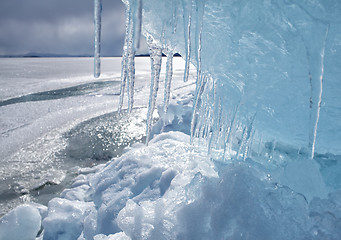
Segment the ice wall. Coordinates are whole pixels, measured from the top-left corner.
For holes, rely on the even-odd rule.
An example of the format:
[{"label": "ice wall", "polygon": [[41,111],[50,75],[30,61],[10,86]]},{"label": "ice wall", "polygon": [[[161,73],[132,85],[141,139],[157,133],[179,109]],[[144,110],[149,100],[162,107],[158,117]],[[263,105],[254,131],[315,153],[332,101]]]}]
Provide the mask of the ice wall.
[{"label": "ice wall", "polygon": [[[188,77],[190,62],[196,66],[197,78],[197,88],[192,126],[192,140],[205,139],[209,152],[219,153],[219,157],[230,158],[231,154],[240,158],[245,158],[251,154],[257,155],[270,145],[280,143],[294,148],[299,152],[304,152],[312,158],[315,152],[341,154],[341,129],[340,112],[341,92],[339,86],[341,74],[341,2],[337,0],[305,0],[301,1],[287,0],[272,1],[268,0],[230,0],[226,1],[212,0],[174,0],[170,1],[148,0],[126,0],[125,3],[133,16],[127,22],[127,37],[123,63],[126,75],[133,74],[132,52],[132,46],[136,46],[135,39],[132,33],[138,32],[142,20],[142,32],[147,38],[152,50],[158,49],[169,56],[179,52],[186,61],[184,80]],[[142,19],[136,16],[142,8]]]}]

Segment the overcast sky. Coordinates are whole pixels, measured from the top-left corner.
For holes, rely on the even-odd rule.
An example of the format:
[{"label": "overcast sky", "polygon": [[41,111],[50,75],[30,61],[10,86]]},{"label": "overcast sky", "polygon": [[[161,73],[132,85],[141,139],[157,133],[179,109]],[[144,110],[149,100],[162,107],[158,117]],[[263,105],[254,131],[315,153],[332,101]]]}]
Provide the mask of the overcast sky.
[{"label": "overcast sky", "polygon": [[[32,53],[48,53],[59,54],[82,55],[86,54],[93,55],[93,41],[94,35],[93,10],[94,0],[0,0],[0,55],[14,55]],[[121,55],[124,37],[125,26],[124,17],[124,6],[121,0],[103,0],[102,25],[102,55]]]}]

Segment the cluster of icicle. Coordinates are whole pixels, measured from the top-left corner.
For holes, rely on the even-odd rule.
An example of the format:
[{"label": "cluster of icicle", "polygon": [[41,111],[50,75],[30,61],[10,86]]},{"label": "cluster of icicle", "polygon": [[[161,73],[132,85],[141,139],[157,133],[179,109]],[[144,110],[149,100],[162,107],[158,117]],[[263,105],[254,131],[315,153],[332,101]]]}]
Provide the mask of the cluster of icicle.
[{"label": "cluster of icicle", "polygon": [[[212,155],[218,154],[217,158],[224,159],[235,157],[245,159],[252,152],[257,152],[257,147],[253,147],[253,139],[257,139],[259,146],[264,144],[254,129],[253,125],[255,116],[241,119],[238,115],[239,106],[233,106],[228,110],[221,107],[221,101],[216,93],[216,83],[208,72],[202,70],[201,57],[203,20],[205,5],[205,1],[189,0],[170,1],[169,8],[171,19],[162,19],[164,27],[157,39],[155,35],[144,32],[149,48],[151,63],[151,71],[150,92],[148,108],[146,138],[147,144],[150,139],[153,113],[156,105],[156,100],[159,88],[160,74],[163,53],[167,56],[165,85],[164,90],[164,112],[167,113],[171,87],[173,55],[181,50],[185,60],[184,82],[188,81],[190,64],[195,65],[197,70],[196,91],[194,98],[191,128],[191,139],[192,143],[206,144],[208,152]],[[134,104],[135,60],[135,53],[139,46],[142,24],[142,16],[143,0],[122,0],[126,6],[126,32],[122,60],[121,85],[118,111],[122,112],[125,92],[128,100],[128,113],[132,111]],[[312,92],[315,104],[311,108],[311,130],[309,144],[312,159],[314,155],[314,149],[321,102],[322,84],[322,76],[318,81],[313,81],[316,86],[311,87],[317,91]],[[95,78],[100,75],[100,41],[101,19],[101,0],[95,0]],[[179,40],[183,43],[182,47],[175,46]],[[166,34],[168,39],[164,38]]]},{"label": "cluster of icicle", "polygon": [[[202,30],[205,1],[172,1],[171,8],[172,13],[171,26],[171,35],[180,35],[184,36],[185,49],[185,61],[184,82],[188,81],[191,61],[196,67],[196,89],[193,106],[193,113],[191,125],[191,140],[193,144],[207,145],[208,154],[218,153],[218,158],[225,159],[232,157],[231,152],[236,156],[246,158],[252,143],[251,139],[254,132],[252,128],[252,120],[249,125],[244,127],[237,124],[237,109],[231,114],[225,114],[221,107],[221,102],[216,99],[215,83],[208,73],[202,73],[201,66],[201,48]],[[134,66],[134,54],[137,49],[138,39],[141,30],[142,0],[125,0],[126,8],[126,35],[122,65],[121,97],[119,107],[120,112],[122,108],[125,87],[127,89],[128,97],[128,112],[130,112],[133,106]],[[173,56],[175,53],[175,46],[166,46],[164,39],[164,32],[160,36],[161,40],[156,43],[153,36],[147,36],[147,42],[149,49],[151,64],[151,71],[150,92],[147,119],[146,141],[149,142],[152,125],[152,118],[156,103],[159,86],[161,65],[162,63],[162,52],[167,56],[166,69],[166,76],[164,82],[164,112],[167,113],[169,101],[173,67]],[[178,29],[178,15],[177,10],[181,7],[183,18],[183,29]],[[237,149],[234,149],[236,145],[232,137],[240,136],[241,140],[237,144]],[[191,24],[194,18],[195,25]]]},{"label": "cluster of icicle", "polygon": [[[128,112],[132,112],[134,101],[133,97],[134,92],[135,70],[134,57],[135,59],[135,53],[139,46],[139,37],[141,36],[142,16],[142,0],[123,0],[126,6],[126,33],[122,61],[121,86],[120,102],[119,103],[118,111],[121,112],[123,104],[125,90],[127,91],[128,99]],[[150,92],[147,117],[146,143],[150,140],[150,136],[152,125],[152,117],[156,104],[156,100],[159,87],[160,76],[162,61],[162,55],[164,48],[155,43],[151,35],[147,37],[147,42],[149,49],[151,64],[151,71]],[[170,49],[167,53],[167,62],[165,83],[164,92],[164,110],[167,114],[170,94],[173,68],[173,58],[174,52]]]},{"label": "cluster of icicle", "polygon": [[[201,69],[201,47],[202,29],[205,1],[172,1],[171,35],[175,35],[180,34],[184,36],[185,50],[185,61],[184,82],[188,81],[189,76],[190,64],[193,63],[196,67],[196,89],[193,106],[193,113],[191,125],[191,142],[194,144],[207,145],[208,152],[212,157],[218,153],[217,157],[221,159],[226,159],[232,157],[231,153],[239,158],[246,158],[252,143],[251,139],[254,133],[252,126],[252,120],[248,126],[243,126],[237,122],[237,117],[238,107],[232,112],[227,114],[222,110],[220,101],[216,99],[215,82],[208,73],[203,73]],[[127,93],[128,105],[127,113],[132,111],[134,103],[135,61],[135,53],[139,47],[139,39],[141,35],[142,19],[142,0],[122,0],[126,6],[126,22],[125,39],[122,57],[122,64],[120,98],[118,112],[122,111],[125,92]],[[164,31],[160,37],[161,41],[155,41],[152,35],[146,36],[149,49],[151,64],[151,73],[150,90],[146,128],[146,139],[147,145],[150,138],[152,126],[152,118],[156,105],[156,100],[159,88],[161,66],[163,53],[167,56],[166,69],[166,76],[164,82],[164,105],[163,110],[167,114],[169,101],[173,70],[173,57],[175,53],[175,46],[169,47],[164,40]],[[101,0],[95,0],[95,50],[95,77],[99,71],[99,54],[98,54],[100,44],[98,35],[100,32],[100,18]],[[183,31],[177,29],[178,21],[178,14],[177,12],[180,7],[182,9],[183,17],[182,21],[184,26]],[[234,140],[236,136],[239,138],[237,145]],[[193,28],[192,23],[193,17],[195,20],[195,25]],[[193,34],[195,40],[191,39]],[[192,45],[194,41],[195,46]]]}]

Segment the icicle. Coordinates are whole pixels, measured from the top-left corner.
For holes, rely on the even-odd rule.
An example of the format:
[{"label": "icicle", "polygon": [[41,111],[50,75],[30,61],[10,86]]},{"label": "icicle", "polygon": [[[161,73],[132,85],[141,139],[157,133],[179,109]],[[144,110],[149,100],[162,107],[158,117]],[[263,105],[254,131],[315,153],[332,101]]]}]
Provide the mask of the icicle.
[{"label": "icicle", "polygon": [[121,71],[121,79],[120,96],[118,108],[118,113],[120,113],[122,109],[123,105],[124,97],[124,93],[126,84],[127,76],[127,67],[126,69],[127,61],[127,57],[125,57],[127,53],[126,47],[125,45],[124,50],[122,60],[121,66],[122,64]]},{"label": "icicle", "polygon": [[191,132],[191,136],[190,140],[192,144],[193,143],[193,139],[194,135],[195,126],[197,118],[197,114],[200,95],[199,89],[201,89],[203,84],[203,78],[201,78],[199,86],[197,83],[196,86],[196,91],[195,91],[193,108],[192,112],[191,127],[190,134]]},{"label": "icicle", "polygon": [[240,141],[239,142],[239,146],[236,157],[238,160],[239,158],[243,148],[244,144],[246,141],[247,136],[248,128],[246,125],[243,129],[243,130]]},{"label": "icicle", "polygon": [[[220,102],[218,102],[216,98],[217,96],[216,81],[213,81],[213,98],[212,102],[213,106],[211,107],[212,117],[210,121],[211,134],[208,143],[208,154],[210,155],[211,153],[212,145],[214,138],[217,133],[218,126],[219,122],[218,123],[219,116],[218,116],[219,112],[219,107]],[[217,119],[217,115],[218,117]]]},{"label": "icicle", "polygon": [[188,10],[188,14],[186,14],[187,10],[186,12],[187,5],[185,0],[183,0],[183,8],[184,12],[183,16],[185,41],[186,50],[185,48],[186,56],[185,68],[184,77],[184,82],[187,82],[189,77],[190,64],[191,56],[191,28],[192,8],[192,0],[190,0],[190,5]]},{"label": "icicle", "polygon": [[[201,111],[199,111],[194,115],[193,116],[197,117],[198,115],[196,126],[192,125],[193,127],[193,137],[190,139],[194,140],[194,138],[198,138],[200,143],[200,139],[202,138],[202,130],[204,126],[204,122],[205,118],[206,117],[208,113],[207,112],[206,104],[205,103],[199,108],[197,109]],[[194,121],[192,117],[192,119],[192,124]]]},{"label": "icicle", "polygon": [[127,66],[128,66],[127,73],[127,83],[128,101],[128,112],[129,114],[132,110],[134,103],[134,92],[135,74],[135,52],[134,50],[130,50],[128,53]]},{"label": "icicle", "polygon": [[223,150],[225,145],[225,134],[227,134],[229,125],[229,121],[227,116],[228,116],[222,108],[223,107],[220,107],[221,111],[220,116],[220,122],[219,127],[220,125],[219,133],[218,137],[217,142],[219,145],[219,149]]},{"label": "icicle", "polygon": [[228,134],[227,132],[224,146],[224,158],[222,159],[226,159],[227,154],[230,149],[228,145],[231,145],[231,141],[232,131],[234,130],[237,119],[237,116],[239,108],[241,104],[241,102],[240,100],[236,108],[235,109],[234,114],[233,112],[232,117],[229,129],[228,130]]},{"label": "icicle", "polygon": [[[197,112],[199,105],[199,101],[204,88],[206,84],[207,78],[201,76],[201,49],[202,27],[202,19],[204,12],[205,1],[196,2],[196,36],[195,40],[196,46],[197,71],[196,88],[193,107],[191,125],[191,144],[193,141],[196,121],[197,119]],[[187,37],[185,36],[185,43],[187,47],[186,50],[186,61],[185,72],[184,77],[186,82],[188,80],[189,72],[190,61],[191,45],[191,41],[190,36],[192,5],[192,0],[189,14],[187,26]],[[184,18],[184,26],[186,22]],[[185,6],[183,3],[184,8],[185,10]],[[185,30],[186,33],[186,27]],[[185,13],[184,16],[185,18]]]},{"label": "icicle", "polygon": [[[321,52],[317,56],[317,53],[315,57],[320,57],[320,69],[315,69],[320,72],[310,75],[311,93],[310,103],[311,113],[310,118],[311,126],[309,138],[309,146],[311,150],[311,159],[315,158],[314,157],[315,148],[317,132],[319,118],[320,116],[320,111],[322,99],[323,84],[324,66],[325,46],[329,30],[329,26],[328,24],[323,40]],[[311,64],[312,69],[310,70],[315,70],[313,64]]]},{"label": "icicle", "polygon": [[149,102],[148,107],[147,120],[146,141],[147,145],[150,139],[150,135],[151,131],[153,114],[155,108],[158,89],[159,87],[159,81],[161,68],[162,60],[162,49],[153,43],[152,37],[148,37],[147,43],[149,48],[151,63],[151,80]]},{"label": "icicle", "polygon": [[94,77],[97,78],[100,76],[100,58],[101,38],[101,20],[102,4],[102,0],[94,0],[94,16],[95,34],[95,38],[94,42],[95,46],[94,59]]},{"label": "icicle", "polygon": [[125,86],[127,85],[128,108],[128,112],[132,111],[134,103],[134,96],[135,74],[135,53],[137,48],[139,44],[139,38],[141,30],[142,12],[142,0],[123,0],[126,6],[126,31],[124,49],[122,63],[121,83],[121,87],[120,100],[118,110],[121,111],[123,104]]},{"label": "icicle", "polygon": [[201,51],[202,45],[201,47],[202,33],[202,28],[201,26],[200,30],[198,42],[198,46],[197,53],[198,57],[197,64],[197,77],[196,82],[197,84],[199,80],[201,75]]},{"label": "icicle", "polygon": [[247,129],[245,133],[245,137],[241,143],[240,148],[240,150],[244,149],[244,151],[239,151],[238,157],[240,153],[241,154],[244,161],[247,157],[248,152],[248,148],[250,147],[250,141],[252,141],[253,124],[256,116],[256,114],[254,114],[254,115],[251,119],[249,125],[245,128]]},{"label": "icicle", "polygon": [[[232,122],[226,121],[225,126],[223,138],[223,160],[225,160],[227,155],[228,149],[228,135],[230,134]],[[228,119],[228,115],[226,118]]]},{"label": "icicle", "polygon": [[199,105],[199,101],[206,85],[207,79],[207,77],[206,76],[202,76],[200,79],[200,83],[198,84],[196,84],[196,89],[194,97],[194,101],[192,113],[191,128],[191,144],[195,135],[194,134],[195,128],[198,112]]},{"label": "icicle", "polygon": [[178,14],[177,16],[178,6],[178,0],[174,0],[173,2],[172,0],[172,25],[173,29],[172,34],[175,34],[177,30]]},{"label": "icicle", "polygon": [[[221,103],[221,99],[220,97],[216,108],[216,115],[215,113],[216,118],[213,131],[214,135],[214,139],[215,147],[213,148],[218,149],[219,146],[220,136],[222,128],[222,110]],[[212,144],[211,142],[210,144]]]},{"label": "icicle", "polygon": [[250,152],[251,152],[253,144],[254,139],[255,131],[253,128],[252,131],[251,131],[249,139],[247,143],[247,148],[246,146],[244,154],[244,159],[242,160],[245,160],[248,156],[252,157]]},{"label": "icicle", "polygon": [[196,30],[195,32],[196,36],[195,40],[196,48],[196,53],[197,71],[197,75],[196,84],[199,81],[201,73],[201,56],[202,42],[201,44],[202,38],[203,18],[205,6],[205,1],[196,1]]},{"label": "icicle", "polygon": [[169,101],[171,88],[171,84],[173,72],[173,51],[169,51],[167,55],[166,71],[166,75],[164,85],[164,113],[166,114],[168,111]]},{"label": "icicle", "polygon": [[130,23],[130,6],[129,2],[125,2],[126,6],[125,13],[126,18],[125,23],[126,27],[125,32],[125,38],[123,50],[121,66],[121,80],[120,97],[118,109],[119,114],[122,110],[124,98],[124,93],[127,80],[127,70],[128,48],[129,35]]},{"label": "icicle", "polygon": [[139,49],[140,47],[141,30],[142,28],[142,0],[138,0],[138,5],[137,18],[138,22],[137,20],[136,35],[136,40],[137,40],[135,44],[136,45],[136,49]]}]

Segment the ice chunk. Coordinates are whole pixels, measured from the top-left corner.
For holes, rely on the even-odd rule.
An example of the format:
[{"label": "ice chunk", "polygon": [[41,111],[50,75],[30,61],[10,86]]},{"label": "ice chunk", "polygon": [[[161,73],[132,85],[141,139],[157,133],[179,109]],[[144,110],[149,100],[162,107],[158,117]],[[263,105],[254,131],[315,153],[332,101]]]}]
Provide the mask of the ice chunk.
[{"label": "ice chunk", "polygon": [[[305,159],[301,160],[298,159],[297,161],[294,161],[287,164],[284,169],[283,172],[279,178],[280,182],[285,185],[290,187],[297,192],[302,193],[306,197],[309,202],[315,197],[326,198],[328,191],[326,187],[320,171],[319,167],[317,163],[309,159]],[[304,169],[304,171],[301,170]]]},{"label": "ice chunk", "polygon": [[41,228],[41,216],[39,210],[33,206],[29,205],[21,205],[10,212],[6,215],[0,219],[0,240],[10,240],[15,239],[30,240],[35,239],[39,232]]},{"label": "ice chunk", "polygon": [[44,239],[76,239],[82,234],[83,228],[84,218],[93,211],[93,204],[79,201],[72,201],[64,199],[56,198],[49,202],[48,207],[48,215],[43,221],[44,235]]},{"label": "ice chunk", "polygon": [[280,239],[302,239],[309,238],[310,233],[306,230],[309,229],[308,206],[304,198],[298,194],[294,193],[290,193],[290,189],[284,188],[274,188],[264,181],[259,180],[258,172],[244,164],[228,165],[222,173],[219,179],[201,177],[192,182],[197,187],[191,187],[189,191],[195,196],[193,201],[186,205],[178,211],[177,216],[179,227],[178,238],[183,239]]}]

